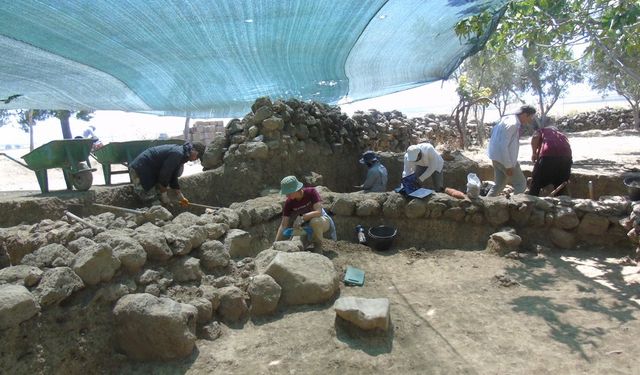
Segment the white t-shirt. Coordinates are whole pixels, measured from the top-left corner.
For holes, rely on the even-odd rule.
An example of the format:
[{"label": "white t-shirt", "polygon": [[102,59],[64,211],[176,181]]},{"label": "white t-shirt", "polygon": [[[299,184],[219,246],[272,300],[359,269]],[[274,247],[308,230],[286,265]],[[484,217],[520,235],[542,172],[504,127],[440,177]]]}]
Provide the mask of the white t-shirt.
[{"label": "white t-shirt", "polygon": [[489,158],[502,164],[506,168],[513,168],[518,161],[519,145],[519,133],[521,125],[516,115],[509,115],[501,118],[498,124],[495,125],[492,131],[487,152]]},{"label": "white t-shirt", "polygon": [[406,152],[404,156],[404,167],[402,177],[405,177],[415,172],[417,166],[427,167],[426,171],[420,176],[416,176],[422,181],[423,181],[430,177],[434,171],[441,172],[444,164],[444,160],[431,144],[427,143],[422,143],[417,145],[420,148],[421,156],[418,161],[408,161]]}]

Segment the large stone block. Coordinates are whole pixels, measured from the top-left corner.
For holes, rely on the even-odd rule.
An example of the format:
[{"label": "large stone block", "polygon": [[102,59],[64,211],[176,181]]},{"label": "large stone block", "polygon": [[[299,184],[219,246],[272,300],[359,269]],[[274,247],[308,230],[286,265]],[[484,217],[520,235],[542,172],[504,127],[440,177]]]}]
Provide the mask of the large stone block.
[{"label": "large stone block", "polygon": [[218,312],[222,319],[227,322],[237,322],[243,318],[248,310],[244,293],[237,286],[227,286],[219,289],[220,295],[220,303],[218,307]]},{"label": "large stone block", "polygon": [[610,223],[609,219],[607,217],[598,215],[593,213],[587,213],[582,219],[578,227],[578,233],[582,235],[590,235],[597,236],[602,235],[606,233]]},{"label": "large stone block", "polygon": [[579,225],[580,221],[576,213],[572,208],[568,207],[558,207],[555,215],[554,226],[558,228],[563,229],[569,230],[575,228]]},{"label": "large stone block", "polygon": [[505,223],[509,220],[509,215],[508,204],[507,200],[503,197],[484,197],[485,212],[485,216],[489,224],[493,226],[499,226]]},{"label": "large stone block", "polygon": [[23,285],[29,287],[37,284],[41,279],[43,272],[40,268],[27,265],[17,265],[15,266],[7,267],[0,270],[0,284],[4,284],[6,283]]},{"label": "large stone block", "polygon": [[58,268],[49,269],[44,272],[42,279],[33,293],[41,306],[51,305],[59,303],[70,296],[74,292],[84,287],[84,284],[81,278],[69,267],[56,267]]},{"label": "large stone block", "polygon": [[225,240],[224,245],[228,252],[231,258],[241,258],[249,256],[254,256],[251,246],[251,236],[248,232],[238,229],[231,229],[227,234]]},{"label": "large stone block", "polygon": [[229,264],[230,256],[228,252],[223,243],[219,241],[214,240],[212,241],[207,241],[201,245],[199,251],[199,255],[203,268],[210,271],[216,268],[221,267],[225,267]]},{"label": "large stone block", "polygon": [[83,281],[87,285],[95,285],[102,281],[105,282],[110,281],[114,274],[121,264],[119,259],[113,255],[111,247],[105,243],[99,243],[83,249],[78,252],[75,257],[72,264],[72,269]]},{"label": "large stone block", "polygon": [[425,201],[421,199],[413,199],[406,205],[405,209],[405,213],[408,218],[413,219],[420,218],[424,217],[427,210],[427,205]]},{"label": "large stone block", "polygon": [[405,208],[407,204],[405,198],[401,195],[397,193],[389,193],[386,199],[383,204],[383,212],[385,217],[400,217],[404,216]]},{"label": "large stone block", "polygon": [[282,288],[282,299],[284,303],[289,305],[312,304],[325,302],[333,296],[338,289],[338,275],[331,261],[322,255],[304,252],[289,253],[278,252],[263,272],[272,277]]},{"label": "large stone block", "polygon": [[493,233],[489,238],[486,249],[488,251],[502,256],[509,253],[513,251],[517,251],[519,246],[522,241],[521,237],[513,232],[505,231]]},{"label": "large stone block", "polygon": [[334,304],[334,309],[339,317],[348,321],[365,330],[379,329],[385,331],[389,328],[390,318],[390,304],[388,298],[374,298],[376,299],[353,297],[340,297]]},{"label": "large stone block", "polygon": [[74,254],[61,244],[53,243],[43,246],[32,253],[24,256],[22,260],[22,264],[29,265],[41,268],[50,267],[56,267],[69,266],[74,258]]},{"label": "large stone block", "polygon": [[354,212],[355,208],[355,204],[353,200],[348,196],[341,196],[336,199],[331,208],[331,211],[340,216],[352,216]]},{"label": "large stone block", "polygon": [[34,316],[40,311],[40,307],[33,296],[25,287],[17,285],[0,285],[0,330],[16,326]]},{"label": "large stone block", "polygon": [[192,353],[196,338],[195,332],[198,313],[197,308],[189,304],[178,303],[168,298],[158,298],[145,292],[140,294],[129,294],[119,299],[114,308],[115,336],[118,347],[131,359],[146,361],[168,361],[187,357]]},{"label": "large stone block", "polygon": [[262,274],[252,278],[248,288],[248,292],[251,300],[250,311],[251,315],[255,316],[262,315],[267,315],[275,312],[280,298],[282,289],[270,275]]},{"label": "large stone block", "polygon": [[549,232],[552,243],[556,246],[560,248],[566,249],[570,249],[574,248],[576,243],[576,239],[574,234],[564,230],[557,228],[551,228]]},{"label": "large stone block", "polygon": [[357,203],[356,210],[356,216],[376,216],[380,214],[381,210],[380,204],[376,200],[372,199],[366,199]]}]

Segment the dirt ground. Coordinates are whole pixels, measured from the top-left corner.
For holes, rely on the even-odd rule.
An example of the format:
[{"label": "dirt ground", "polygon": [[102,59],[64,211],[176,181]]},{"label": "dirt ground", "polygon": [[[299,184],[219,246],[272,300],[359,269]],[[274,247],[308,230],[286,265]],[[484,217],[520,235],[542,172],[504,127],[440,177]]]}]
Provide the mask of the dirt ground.
[{"label": "dirt ground", "polygon": [[[640,142],[640,133],[636,131],[600,130],[591,130],[577,133],[567,133],[571,145],[573,160],[572,172],[584,174],[598,174],[603,175],[616,174],[636,168],[640,168],[640,150],[638,146]],[[520,142],[519,155],[518,159],[523,169],[531,170],[533,166],[531,159],[532,152],[530,144],[530,138],[522,138]],[[464,153],[467,157],[490,165],[491,163],[486,154],[486,149],[480,149],[476,147]]]},{"label": "dirt ground", "polygon": [[117,370],[124,373],[153,374],[349,374],[372,373],[417,374],[636,374],[640,347],[635,344],[640,327],[640,295],[638,267],[622,266],[612,253],[605,257],[597,250],[545,255],[524,254],[522,259],[501,258],[482,251],[441,250],[424,252],[413,249],[377,253],[366,247],[342,242],[326,244],[328,255],[340,271],[351,265],[366,271],[364,287],[341,286],[340,296],[352,296],[389,299],[391,304],[391,328],[388,333],[366,333],[352,328],[337,319],[331,302],[325,305],[293,309],[265,320],[248,321],[243,326],[223,328],[223,334],[215,341],[198,340],[195,354],[183,362],[171,364],[127,364]]}]

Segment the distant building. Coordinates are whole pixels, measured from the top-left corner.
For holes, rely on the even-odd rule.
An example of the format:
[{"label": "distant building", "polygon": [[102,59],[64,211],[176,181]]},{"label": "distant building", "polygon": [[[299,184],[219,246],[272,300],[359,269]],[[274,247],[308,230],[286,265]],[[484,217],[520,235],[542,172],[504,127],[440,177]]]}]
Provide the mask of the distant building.
[{"label": "distant building", "polygon": [[189,130],[191,141],[196,142],[201,142],[206,145],[210,143],[215,137],[224,136],[225,131],[224,124],[222,120],[213,120],[209,121],[196,121],[193,125]]}]

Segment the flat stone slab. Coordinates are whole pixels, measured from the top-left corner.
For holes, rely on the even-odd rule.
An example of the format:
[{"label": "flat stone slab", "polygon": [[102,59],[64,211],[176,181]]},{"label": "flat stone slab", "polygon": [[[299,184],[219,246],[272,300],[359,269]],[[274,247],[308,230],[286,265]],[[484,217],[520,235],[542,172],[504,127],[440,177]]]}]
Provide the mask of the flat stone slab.
[{"label": "flat stone slab", "polygon": [[354,324],[360,328],[366,330],[380,329],[384,331],[388,330],[390,319],[390,301],[386,298],[378,298],[374,299],[355,297],[341,297],[334,304],[334,308],[337,316]]}]

